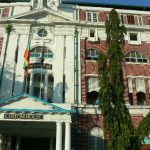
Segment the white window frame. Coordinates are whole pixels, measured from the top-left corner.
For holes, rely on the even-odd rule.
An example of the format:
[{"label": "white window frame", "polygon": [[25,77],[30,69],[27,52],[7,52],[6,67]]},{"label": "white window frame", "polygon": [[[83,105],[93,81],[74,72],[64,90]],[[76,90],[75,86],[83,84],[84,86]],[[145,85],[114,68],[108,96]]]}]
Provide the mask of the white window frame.
[{"label": "white window frame", "polygon": [[0,10],[0,17],[1,19],[3,9],[1,7]]},{"label": "white window frame", "polygon": [[148,17],[148,25],[150,25],[150,17]]},{"label": "white window frame", "polygon": [[[120,24],[124,24],[124,14],[119,14],[120,22]],[[123,18],[122,19],[122,17],[123,17]]]},{"label": "white window frame", "polygon": [[[130,44],[136,45],[140,45],[141,44],[141,40],[140,33],[138,32],[129,32],[128,35],[128,40]],[[131,33],[136,34],[137,34],[137,41],[130,40],[130,34],[133,34]]]},{"label": "white window frame", "polygon": [[137,93],[140,92],[146,93],[145,81],[144,78],[136,78],[136,91]]},{"label": "white window frame", "polygon": [[[138,24],[138,25],[143,26],[143,20],[142,16],[137,16]],[[140,22],[140,20],[141,20],[141,21]]]},{"label": "white window frame", "polygon": [[[95,49],[87,49],[86,52],[86,57],[85,55],[86,60],[91,60],[89,61],[93,60],[97,60],[98,58],[98,51]],[[88,50],[89,54],[87,56],[87,52]],[[92,55],[92,52],[94,52],[94,55]]]},{"label": "white window frame", "polygon": [[[89,41],[97,41],[98,39],[97,31],[98,33],[97,29],[91,28],[89,28],[89,32],[88,37]],[[94,37],[92,37],[90,36],[92,29],[94,32]]]},{"label": "white window frame", "polygon": [[[92,12],[88,11],[87,13],[86,11],[86,21],[89,22],[96,22],[94,23],[98,22],[98,12]],[[87,18],[89,18],[88,15],[89,13],[91,16],[90,20]],[[94,18],[94,14],[96,14],[96,18]],[[96,21],[93,20],[96,19]]]},{"label": "white window frame", "polygon": [[[124,58],[126,58],[126,62],[129,63],[135,63],[144,64],[149,63],[149,61],[147,57],[141,52],[137,51],[132,51],[128,53],[127,53],[126,57]],[[131,56],[134,52],[135,57],[133,57]],[[140,54],[141,58],[139,58],[137,55]],[[147,62],[143,61],[144,60],[147,60]],[[139,61],[139,59],[141,59],[142,61]],[[132,61],[132,59],[134,60],[136,61]],[[129,54],[130,56],[128,56]],[[143,56],[144,56],[144,57],[143,58]],[[128,59],[128,60],[127,61],[127,59]]]},{"label": "white window frame", "polygon": [[88,142],[89,146],[88,145],[88,150],[92,150],[90,149],[95,150],[99,150],[100,149],[99,146],[103,146],[101,147],[102,149],[100,150],[104,150],[105,149],[104,146],[104,130],[103,132],[102,128],[97,127],[93,127],[89,132],[88,138]]}]

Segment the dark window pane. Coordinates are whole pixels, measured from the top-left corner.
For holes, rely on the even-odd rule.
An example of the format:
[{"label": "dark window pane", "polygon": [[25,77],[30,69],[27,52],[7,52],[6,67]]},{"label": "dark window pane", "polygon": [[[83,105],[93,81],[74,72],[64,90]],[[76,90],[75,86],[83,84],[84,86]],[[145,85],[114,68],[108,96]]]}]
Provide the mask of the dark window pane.
[{"label": "dark window pane", "polygon": [[134,25],[135,23],[134,16],[130,15],[127,16],[128,24]]},{"label": "dark window pane", "polygon": [[147,59],[143,59],[143,62],[147,62]]},{"label": "dark window pane", "polygon": [[90,30],[90,37],[95,37],[95,30]]},{"label": "dark window pane", "polygon": [[141,59],[137,59],[137,62],[143,62],[143,60]]},{"label": "dark window pane", "polygon": [[130,61],[132,62],[136,62],[136,59],[135,58],[131,58]]},{"label": "dark window pane", "polygon": [[130,33],[130,41],[137,41],[137,34],[135,33]]},{"label": "dark window pane", "polygon": [[138,105],[144,105],[145,97],[145,93],[141,92],[139,92],[138,91],[137,96]]},{"label": "dark window pane", "polygon": [[129,93],[128,97],[129,95],[129,101],[130,105],[133,105],[133,98],[132,93]]}]

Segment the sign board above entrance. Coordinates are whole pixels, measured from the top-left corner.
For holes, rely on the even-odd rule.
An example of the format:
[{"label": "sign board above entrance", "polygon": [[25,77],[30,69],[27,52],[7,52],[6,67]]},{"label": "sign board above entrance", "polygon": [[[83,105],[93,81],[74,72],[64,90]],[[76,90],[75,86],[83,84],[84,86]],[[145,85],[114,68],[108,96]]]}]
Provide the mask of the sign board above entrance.
[{"label": "sign board above entrance", "polygon": [[52,64],[48,64],[44,63],[43,64],[39,63],[30,63],[29,68],[29,69],[38,68],[48,69],[52,70]]},{"label": "sign board above entrance", "polygon": [[10,113],[6,113],[8,114],[4,114],[4,119],[24,119],[28,120],[26,119],[33,120],[42,120],[43,119],[43,115],[41,114],[28,114],[20,113],[16,114]]}]

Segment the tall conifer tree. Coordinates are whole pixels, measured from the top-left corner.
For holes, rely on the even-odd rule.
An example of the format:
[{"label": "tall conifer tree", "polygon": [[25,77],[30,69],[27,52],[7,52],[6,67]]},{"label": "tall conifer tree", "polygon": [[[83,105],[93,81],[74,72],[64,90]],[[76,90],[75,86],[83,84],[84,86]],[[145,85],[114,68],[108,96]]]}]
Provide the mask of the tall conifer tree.
[{"label": "tall conifer tree", "polygon": [[106,134],[107,132],[109,136],[107,145],[107,149],[110,150],[132,150],[137,149],[138,144],[136,139],[134,135],[134,129],[129,112],[124,102],[123,96],[124,92],[123,76],[122,65],[124,61],[124,55],[123,51],[124,45],[124,36],[126,33],[126,29],[123,24],[121,26],[120,20],[118,14],[116,10],[112,9],[109,14],[109,16],[106,21],[105,24],[106,29],[107,41],[108,51],[106,55],[102,53],[100,53],[98,62],[99,64],[99,77],[100,91],[99,93],[100,97],[103,101],[102,110],[104,118],[104,129]]}]

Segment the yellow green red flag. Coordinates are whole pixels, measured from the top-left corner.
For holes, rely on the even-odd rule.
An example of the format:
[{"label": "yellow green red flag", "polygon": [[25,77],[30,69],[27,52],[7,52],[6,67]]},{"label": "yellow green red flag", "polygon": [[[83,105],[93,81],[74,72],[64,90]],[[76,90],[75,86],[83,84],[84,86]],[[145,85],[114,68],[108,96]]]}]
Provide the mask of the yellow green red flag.
[{"label": "yellow green red flag", "polygon": [[24,64],[23,68],[25,71],[25,76],[29,75],[28,74],[29,64],[30,50],[30,43],[29,41],[26,49],[26,50],[24,54]]}]

